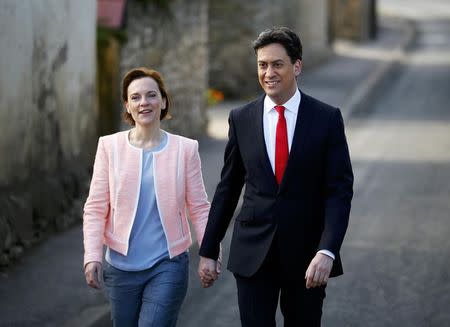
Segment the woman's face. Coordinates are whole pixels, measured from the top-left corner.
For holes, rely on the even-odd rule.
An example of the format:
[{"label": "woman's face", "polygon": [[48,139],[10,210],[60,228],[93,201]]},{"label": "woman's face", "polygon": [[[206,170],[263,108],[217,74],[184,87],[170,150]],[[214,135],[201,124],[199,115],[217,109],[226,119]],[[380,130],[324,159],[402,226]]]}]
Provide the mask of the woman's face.
[{"label": "woman's face", "polygon": [[132,81],[129,85],[127,90],[128,96],[125,105],[127,111],[132,117],[137,125],[146,126],[157,123],[160,121],[161,110],[166,108],[166,99],[162,97],[157,83],[152,77],[143,77]]}]

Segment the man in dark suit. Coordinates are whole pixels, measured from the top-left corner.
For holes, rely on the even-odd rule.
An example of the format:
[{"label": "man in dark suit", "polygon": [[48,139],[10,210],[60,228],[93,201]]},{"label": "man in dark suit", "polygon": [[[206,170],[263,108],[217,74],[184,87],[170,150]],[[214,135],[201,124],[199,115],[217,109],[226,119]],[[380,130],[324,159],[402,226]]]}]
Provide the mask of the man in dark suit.
[{"label": "man in dark suit", "polygon": [[353,174],[340,110],[317,100],[298,90],[297,79],[302,69],[302,47],[299,37],[287,27],[277,27],[262,32],[253,43],[257,59],[259,82],[265,94],[255,101],[231,111],[229,118],[229,138],[225,151],[221,180],[216,189],[200,253],[199,275],[205,287],[210,286],[217,277],[217,262],[220,246],[236,207],[243,187],[245,185],[242,208],[236,218],[230,249],[228,268],[236,278],[240,315],[242,326],[260,327],[265,326],[275,326],[275,314],[279,299],[286,326],[320,326],[325,288],[329,277],[337,276],[343,273],[339,252],[347,228],[353,191]]}]

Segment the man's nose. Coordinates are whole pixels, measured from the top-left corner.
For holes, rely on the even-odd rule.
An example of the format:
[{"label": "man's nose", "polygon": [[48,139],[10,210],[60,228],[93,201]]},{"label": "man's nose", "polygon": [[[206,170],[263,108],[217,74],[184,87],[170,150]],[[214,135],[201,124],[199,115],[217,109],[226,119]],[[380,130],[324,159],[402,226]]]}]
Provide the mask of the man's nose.
[{"label": "man's nose", "polygon": [[268,65],[266,71],[266,76],[269,77],[273,76],[274,74],[274,70],[272,66],[270,65]]}]

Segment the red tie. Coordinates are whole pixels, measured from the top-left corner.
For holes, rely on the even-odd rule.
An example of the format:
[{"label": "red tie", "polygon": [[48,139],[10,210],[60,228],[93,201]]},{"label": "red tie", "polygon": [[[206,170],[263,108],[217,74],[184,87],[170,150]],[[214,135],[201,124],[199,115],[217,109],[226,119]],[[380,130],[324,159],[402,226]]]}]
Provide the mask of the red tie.
[{"label": "red tie", "polygon": [[284,116],[285,106],[275,106],[275,108],[278,113],[278,120],[276,128],[276,135],[275,158],[275,176],[278,184],[280,184],[285,170],[288,158],[289,153],[287,135],[287,130],[286,121]]}]

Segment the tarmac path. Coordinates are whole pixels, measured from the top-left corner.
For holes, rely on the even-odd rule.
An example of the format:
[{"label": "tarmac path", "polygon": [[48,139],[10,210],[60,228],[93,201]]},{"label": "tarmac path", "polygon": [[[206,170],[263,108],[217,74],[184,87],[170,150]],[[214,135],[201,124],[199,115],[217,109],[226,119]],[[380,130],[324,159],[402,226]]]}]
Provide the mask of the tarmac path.
[{"label": "tarmac path", "polygon": [[349,142],[355,171],[355,192],[349,229],[342,251],[346,272],[344,276],[331,282],[329,286],[329,297],[325,303],[324,326],[363,326],[367,327],[410,326],[417,327],[450,326],[450,237],[450,106],[450,20],[428,18],[416,22],[417,38],[401,58],[401,63],[390,75],[390,82],[385,84],[374,97],[376,101],[365,110],[354,114],[347,126]]}]

